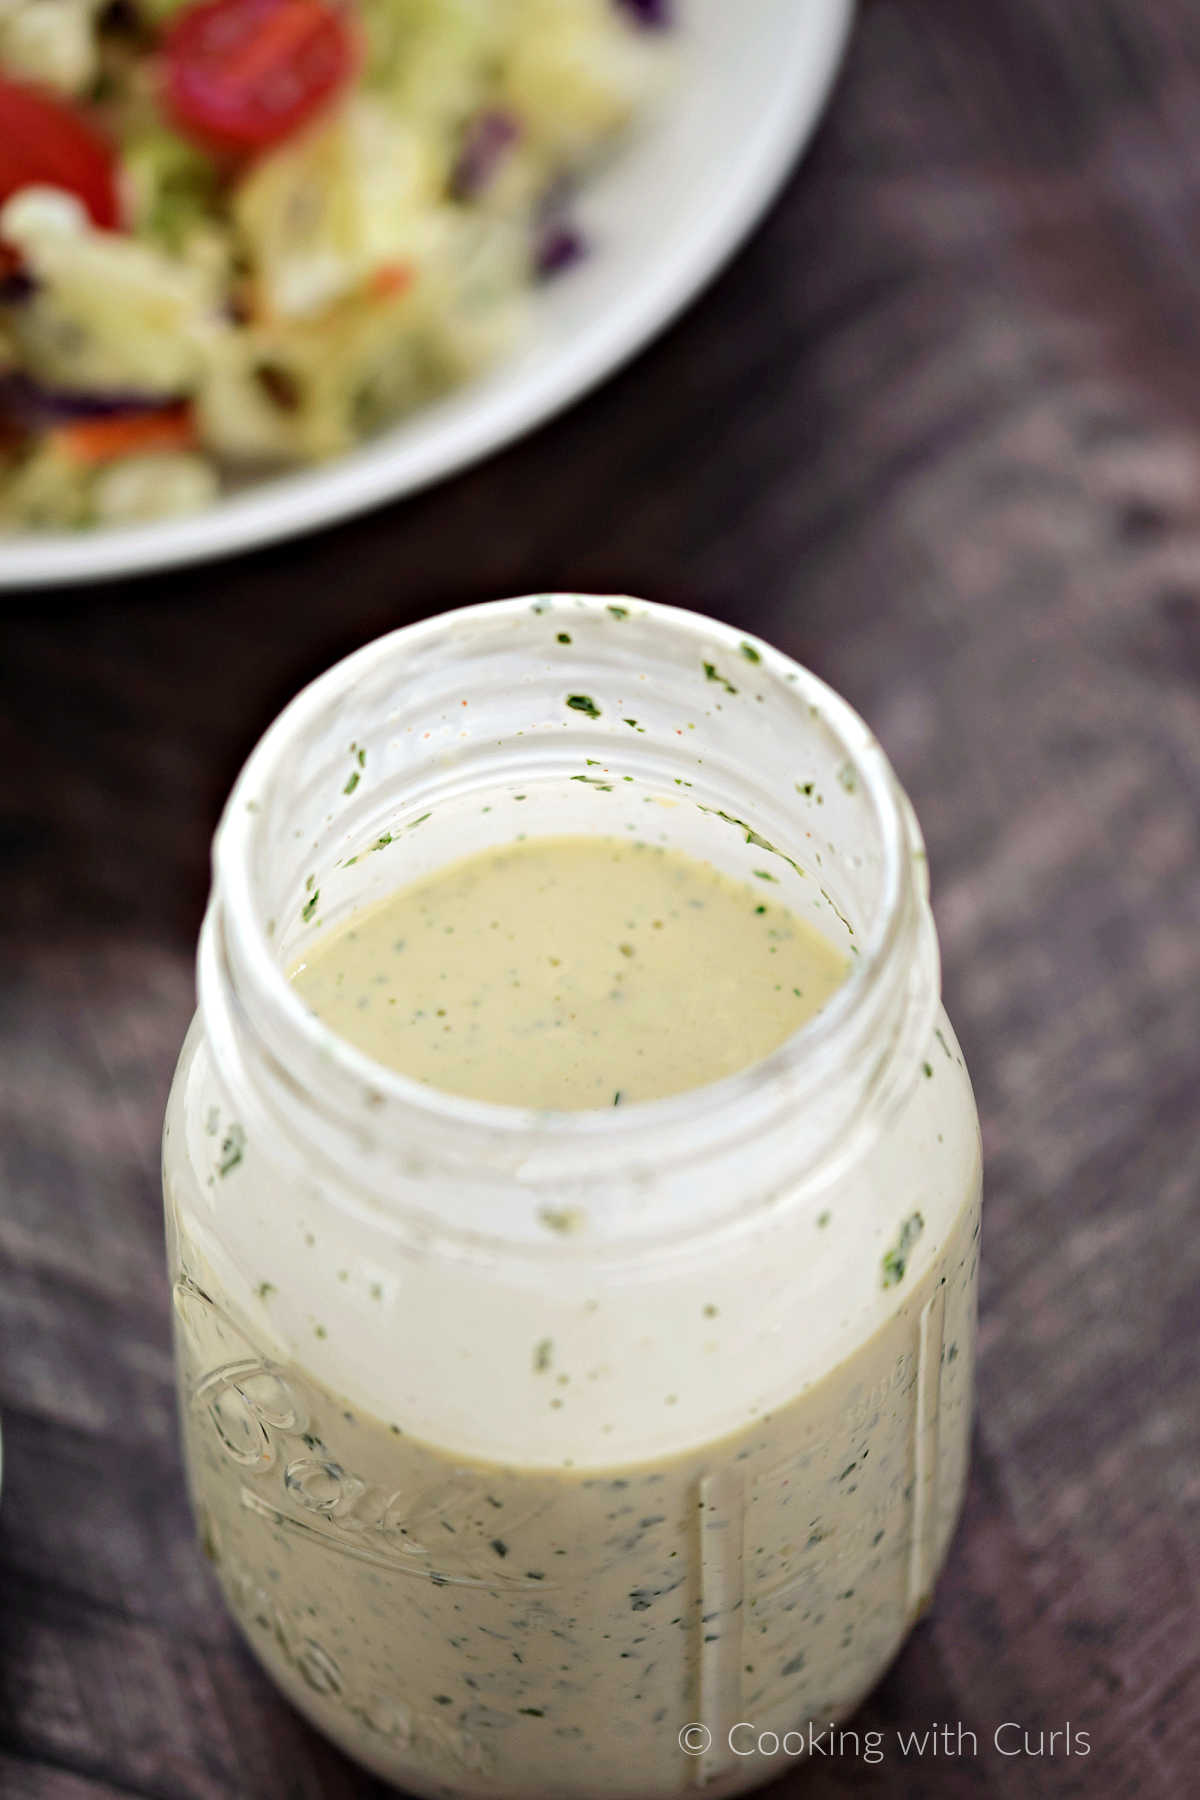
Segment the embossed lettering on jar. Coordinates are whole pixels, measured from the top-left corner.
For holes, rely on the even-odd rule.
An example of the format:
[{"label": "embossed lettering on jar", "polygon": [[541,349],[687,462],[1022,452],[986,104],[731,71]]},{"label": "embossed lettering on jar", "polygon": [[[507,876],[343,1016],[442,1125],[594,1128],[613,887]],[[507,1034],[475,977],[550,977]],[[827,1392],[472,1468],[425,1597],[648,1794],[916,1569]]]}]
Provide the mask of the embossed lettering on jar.
[{"label": "embossed lettering on jar", "polygon": [[[222,819],[200,955],[200,1009],[183,1050],[168,1110],[164,1173],[186,1459],[199,1528],[234,1617],[276,1682],[349,1754],[416,1794],[555,1800],[737,1793],[779,1771],[729,1748],[734,1724],[782,1735],[850,1713],[896,1653],[944,1564],[964,1487],[971,1401],[980,1181],[977,1115],[940,997],[921,837],[881,750],[847,705],[787,657],[714,621],[634,600],[555,595],[464,610],[391,635],[332,670],[288,707],[249,760]],[[286,971],[362,909],[472,853],[576,836],[616,839],[698,859],[825,937],[850,972],[816,1015],[754,1065],[666,1099],[542,1114],[440,1091],[373,1062],[305,1008]]]}]

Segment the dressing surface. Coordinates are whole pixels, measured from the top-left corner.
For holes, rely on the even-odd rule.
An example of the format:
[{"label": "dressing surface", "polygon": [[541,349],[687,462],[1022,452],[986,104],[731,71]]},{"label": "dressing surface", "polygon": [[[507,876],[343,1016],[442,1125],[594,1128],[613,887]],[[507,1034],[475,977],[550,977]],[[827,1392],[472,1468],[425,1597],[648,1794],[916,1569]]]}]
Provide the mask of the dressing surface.
[{"label": "dressing surface", "polygon": [[679,852],[641,841],[582,836],[535,839],[462,859],[377,903],[318,940],[291,976],[307,1005],[337,1033],[381,1063],[424,1082],[475,1099],[531,1108],[583,1109],[661,1098],[720,1079],[758,1061],[821,1009],[846,976],[848,963],[819,932],[771,899],[774,876],[764,869],[753,889]]}]

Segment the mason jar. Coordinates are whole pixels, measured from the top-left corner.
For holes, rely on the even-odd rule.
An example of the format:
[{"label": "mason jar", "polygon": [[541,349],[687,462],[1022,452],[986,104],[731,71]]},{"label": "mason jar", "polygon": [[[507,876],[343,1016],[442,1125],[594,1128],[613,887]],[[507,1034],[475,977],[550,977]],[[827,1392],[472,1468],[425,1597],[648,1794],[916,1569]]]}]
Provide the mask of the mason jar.
[{"label": "mason jar", "polygon": [[[976,1110],[957,1041],[942,1009],[924,850],[913,814],[880,747],[856,713],[817,678],[765,643],[702,616],[640,601],[553,594],[454,611],[390,634],[337,665],[289,704],[249,758],[221,819],[199,952],[199,1011],[184,1044],[167,1112],[164,1181],[186,1467],[199,1529],[233,1615],[271,1677],[307,1717],[361,1763],[416,1795],[558,1800],[738,1793],[779,1773],[807,1734],[848,1718],[896,1654],[942,1568],[963,1495],[970,1424],[981,1166]],[[776,897],[845,952],[850,973],[828,1006],[765,1059],[705,1088],[615,1109],[539,1113],[444,1093],[374,1063],[308,1012],[286,977],[309,944],[358,909],[472,851],[570,832],[665,843],[738,878],[770,877]]]}]

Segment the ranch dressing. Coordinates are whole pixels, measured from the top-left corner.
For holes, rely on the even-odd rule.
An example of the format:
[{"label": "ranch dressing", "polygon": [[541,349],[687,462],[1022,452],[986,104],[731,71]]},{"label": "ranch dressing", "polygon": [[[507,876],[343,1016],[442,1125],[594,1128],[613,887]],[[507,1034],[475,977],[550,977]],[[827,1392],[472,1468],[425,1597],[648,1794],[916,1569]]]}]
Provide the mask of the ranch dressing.
[{"label": "ranch dressing", "polygon": [[[917,1280],[905,1266],[926,1225],[922,1214],[905,1218],[877,1260],[880,1289],[906,1287],[901,1305],[858,1353],[803,1394],[714,1445],[626,1466],[549,1470],[511,1460],[483,1463],[445,1452],[329,1390],[300,1365],[279,1366],[218,1401],[219,1430],[194,1433],[190,1468],[207,1544],[241,1616],[279,1681],[363,1760],[420,1791],[551,1798],[564,1749],[586,1761],[590,1795],[642,1797],[675,1791],[682,1777],[678,1731],[732,1680],[742,1716],[770,1730],[843,1713],[893,1651],[898,1626],[926,1596],[913,1586],[915,1485],[911,1416],[919,1369],[919,1320],[936,1295],[940,1324],[939,1419],[951,1442],[969,1390],[974,1213],[965,1205]],[[358,1048],[416,1078],[483,1100],[560,1109],[631,1103],[713,1080],[767,1053],[835,993],[848,963],[820,932],[753,888],[681,853],[604,838],[542,838],[463,859],[369,907],[311,946],[291,977],[308,1005]],[[568,1365],[550,1336],[530,1342],[531,1372],[553,1410],[597,1370]],[[229,1446],[270,1412],[271,1475],[229,1483]],[[950,1527],[963,1471],[959,1448],[920,1527],[935,1552]],[[446,1763],[445,1784],[427,1787],[408,1764],[411,1751]],[[497,1746],[521,1780],[496,1786]],[[719,1337],[719,1307],[703,1305],[710,1340]],[[726,1747],[724,1787],[745,1772]],[[287,1507],[274,1500],[280,1462]]]},{"label": "ranch dressing", "polygon": [[937,962],[919,832],[867,728],[808,672],[719,624],[640,603],[569,596],[471,609],[404,630],[332,671],[274,726],[238,783],[218,837],[216,883],[201,945],[201,1009],[180,1058],[164,1131],[164,1184],[186,1464],[202,1540],[233,1613],[262,1664],[302,1711],[352,1756],[413,1794],[481,1800],[663,1800],[743,1792],[792,1766],[745,1746],[846,1718],[891,1661],[933,1589],[962,1502],[969,1436],[980,1197],[980,1142],[968,1076],[937,992]]},{"label": "ranch dressing", "polygon": [[[679,1748],[679,1732],[695,1721],[713,1731],[711,1793],[728,1794],[782,1771],[762,1758],[736,1758],[728,1734],[740,1720],[755,1726],[732,1743],[844,1718],[880,1676],[919,1609],[956,1519],[965,1475],[976,1257],[973,1214],[966,1209],[889,1322],[847,1363],[789,1404],[750,1420],[743,1431],[686,1455],[618,1467],[553,1471],[451,1456],[352,1406],[297,1365],[251,1375],[244,1395],[225,1394],[218,1431],[191,1424],[188,1461],[203,1540],[241,1625],[281,1687],[346,1750],[404,1788],[421,1794],[642,1800],[688,1792],[699,1770]],[[268,1413],[273,1469],[231,1483],[229,1460]],[[923,1458],[912,1429],[915,1390],[937,1392],[939,1451]],[[547,1341],[538,1373],[549,1406],[589,1370],[563,1368]],[[938,1370],[922,1366],[920,1323],[938,1307]],[[561,1785],[564,1756],[587,1774]],[[225,1330],[225,1351],[245,1347]]]},{"label": "ranch dressing", "polygon": [[659,1098],[703,1085],[759,1060],[821,1008],[846,976],[847,960],[817,929],[772,901],[767,871],[753,889],[679,852],[645,842],[581,836],[537,839],[461,860],[358,914],[310,948],[292,976],[307,1004],[339,1034],[386,1066],[471,1098],[523,1107],[576,1109]]}]

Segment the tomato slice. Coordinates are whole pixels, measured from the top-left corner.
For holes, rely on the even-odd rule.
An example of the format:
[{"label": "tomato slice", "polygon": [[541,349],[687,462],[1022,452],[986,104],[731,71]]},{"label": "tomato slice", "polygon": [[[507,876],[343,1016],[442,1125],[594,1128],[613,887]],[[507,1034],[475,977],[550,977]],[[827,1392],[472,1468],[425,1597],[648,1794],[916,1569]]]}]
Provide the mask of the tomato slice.
[{"label": "tomato slice", "polygon": [[321,0],[202,0],[176,16],[164,42],[165,103],[179,128],[209,148],[243,154],[267,147],[294,132],[349,82],[357,64],[357,41],[344,14]]},{"label": "tomato slice", "polygon": [[120,221],[114,155],[101,134],[71,106],[37,89],[0,77],[0,204],[22,188],[32,185],[48,185],[69,191],[83,203],[96,226],[114,230]]}]

